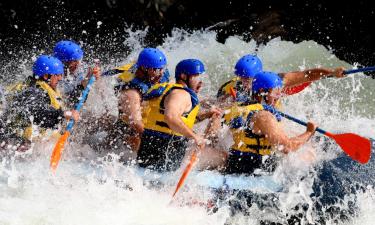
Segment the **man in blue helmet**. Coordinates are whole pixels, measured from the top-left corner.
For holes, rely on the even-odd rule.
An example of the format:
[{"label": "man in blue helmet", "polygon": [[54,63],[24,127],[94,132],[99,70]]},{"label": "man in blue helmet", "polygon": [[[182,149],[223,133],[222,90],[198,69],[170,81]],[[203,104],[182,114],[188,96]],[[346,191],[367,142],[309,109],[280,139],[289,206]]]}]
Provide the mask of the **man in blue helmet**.
[{"label": "man in blue helmet", "polygon": [[110,72],[112,74],[119,74],[115,88],[116,93],[118,97],[119,103],[118,107],[119,111],[119,118],[111,127],[105,128],[109,133],[103,142],[104,146],[98,146],[104,150],[116,148],[121,149],[125,156],[122,158],[127,161],[129,157],[134,157],[138,149],[140,141],[140,137],[144,129],[144,125],[142,120],[144,112],[142,105],[144,104],[144,96],[151,87],[156,84],[169,81],[169,73],[166,67],[167,63],[167,60],[163,52],[156,48],[144,48],[140,53],[135,64],[128,64]]},{"label": "man in blue helmet", "polygon": [[227,162],[226,173],[244,173],[251,174],[257,169],[259,169],[270,172],[274,170],[275,166],[271,156],[273,152],[280,151],[286,154],[290,152],[296,151],[311,138],[315,131],[317,126],[310,121],[305,132],[294,137],[289,137],[280,124],[281,116],[277,114],[273,108],[282,95],[283,81],[278,74],[271,72],[260,72],[254,78],[252,83],[253,103],[234,104],[227,110],[224,116],[224,124],[228,125],[233,137],[234,144],[231,146]]},{"label": "man in blue helmet", "polygon": [[[139,166],[159,171],[173,171],[179,168],[187,147],[187,143],[189,139],[193,141],[198,148],[203,149],[205,145],[205,139],[200,135],[196,133],[192,129],[198,115],[200,106],[197,94],[202,87],[202,82],[200,78],[205,71],[204,65],[200,60],[194,59],[186,59],[179,62],[176,67],[175,73],[176,83],[164,83],[153,86],[144,97],[147,103],[144,126],[137,158]],[[215,113],[212,112],[200,117],[207,117],[211,116]]]},{"label": "man in blue helmet", "polygon": [[252,80],[255,75],[263,70],[262,62],[257,56],[248,54],[242,57],[238,60],[235,66],[235,72],[236,77],[229,81],[225,83],[220,87],[218,92],[217,97],[220,102],[224,102],[229,99],[233,99],[234,92],[236,92],[237,98],[239,101],[243,101],[249,97],[247,96],[251,96],[251,86]]},{"label": "man in blue helmet", "polygon": [[[235,74],[237,77],[227,82],[220,87],[217,96],[218,100],[222,103],[232,99],[235,97],[235,102],[242,102],[251,101],[251,85],[252,81],[256,74],[263,70],[263,66],[261,60],[257,56],[253,55],[245,55],[239,59],[235,66]],[[335,77],[340,78],[344,76],[343,74],[344,68],[337,68],[333,70],[326,68],[314,68],[301,71],[282,73],[277,74],[283,79],[283,90],[305,83],[315,81],[327,76],[332,75]]]},{"label": "man in blue helmet", "polygon": [[89,68],[88,73],[84,75],[83,67],[81,65],[84,53],[82,49],[79,45],[72,41],[66,40],[62,40],[57,43],[54,48],[54,56],[60,60],[64,65],[64,75],[63,80],[59,83],[62,87],[63,94],[68,97],[68,103],[72,106],[79,101],[79,97],[82,91],[85,87],[91,75],[94,75],[98,80],[100,76],[100,68],[97,64],[93,69]]},{"label": "man in blue helmet", "polygon": [[72,118],[77,120],[79,116],[77,111],[73,110],[69,111],[64,111],[64,106],[62,102],[61,96],[57,88],[58,84],[62,78],[64,71],[62,62],[53,56],[42,55],[38,57],[33,66],[33,76],[29,78],[29,86],[25,88],[20,92],[16,92],[4,113],[3,121],[6,121],[5,127],[0,140],[8,142],[12,141],[19,147],[46,135],[52,130],[57,129],[63,118]]}]

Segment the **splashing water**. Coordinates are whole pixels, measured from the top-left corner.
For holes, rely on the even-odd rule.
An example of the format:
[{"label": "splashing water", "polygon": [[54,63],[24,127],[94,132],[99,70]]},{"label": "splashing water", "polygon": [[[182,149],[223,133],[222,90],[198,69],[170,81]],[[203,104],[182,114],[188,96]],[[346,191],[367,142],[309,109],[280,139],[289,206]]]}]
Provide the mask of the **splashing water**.
[{"label": "splashing water", "polygon": [[[374,204],[372,160],[365,166],[360,166],[341,154],[341,150],[335,145],[323,138],[317,138],[297,152],[289,155],[282,160],[274,175],[275,180],[283,184],[283,189],[274,201],[273,194],[259,193],[267,197],[266,202],[251,195],[252,201],[258,201],[271,207],[262,207],[255,204],[247,205],[243,198],[249,196],[239,191],[223,200],[214,213],[201,204],[181,204],[196,199],[204,202],[217,194],[211,189],[194,185],[193,179],[187,182],[175,202],[170,204],[172,191],[181,171],[173,174],[165,186],[157,188],[143,180],[136,167],[118,163],[119,156],[114,153],[101,158],[86,145],[80,143],[78,138],[73,138],[65,152],[64,158],[55,176],[49,173],[49,155],[55,142],[36,144],[31,151],[23,154],[11,155],[0,154],[0,224],[138,224],[259,224],[261,220],[272,221],[282,224],[293,224],[293,220],[302,214],[298,220],[302,224],[324,223],[329,224],[372,224],[375,212],[369,205]],[[277,39],[270,40],[267,44],[258,46],[254,41],[246,42],[239,37],[229,37],[224,44],[216,42],[216,33],[204,31],[190,33],[183,30],[175,29],[159,48],[165,52],[168,59],[168,69],[174,75],[174,67],[181,59],[194,57],[201,59],[207,67],[207,77],[201,97],[214,97],[219,86],[233,76],[233,65],[244,54],[257,53],[264,63],[265,70],[284,72],[316,67],[332,67],[343,66],[349,70],[352,66],[338,59],[327,49],[313,41],[304,41],[298,44]],[[375,137],[375,107],[372,89],[375,85],[375,80],[356,74],[339,80],[329,79],[318,81],[301,93],[289,97],[283,100],[283,111],[305,120],[312,120],[328,131],[337,132],[350,132],[369,137]],[[100,119],[104,114],[117,117],[117,105],[112,86],[115,78],[106,77],[98,81],[87,102],[82,117],[86,115]],[[124,64],[135,60],[143,44],[144,31],[128,32],[129,36],[124,45],[135,50],[121,60]],[[301,126],[285,121],[285,128],[291,135],[305,130]],[[82,126],[76,126],[74,136],[87,136]],[[238,201],[242,208],[233,215],[233,203]],[[316,150],[316,160],[310,160],[314,153],[312,149]],[[332,177],[338,183],[330,183]],[[30,73],[25,68],[22,74]],[[218,176],[218,172],[212,172],[213,176]],[[103,65],[108,67],[117,65]]]}]

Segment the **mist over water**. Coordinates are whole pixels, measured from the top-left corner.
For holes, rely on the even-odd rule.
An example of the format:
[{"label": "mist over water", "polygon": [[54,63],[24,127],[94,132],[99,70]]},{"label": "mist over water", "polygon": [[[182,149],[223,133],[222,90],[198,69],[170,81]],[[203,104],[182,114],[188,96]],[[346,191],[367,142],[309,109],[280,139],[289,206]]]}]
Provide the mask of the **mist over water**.
[{"label": "mist over water", "polygon": [[[201,187],[191,177],[179,193],[175,202],[170,203],[172,193],[181,171],[174,172],[167,181],[167,185],[157,188],[148,182],[144,182],[139,169],[132,165],[124,165],[118,162],[119,157],[115,154],[98,154],[80,141],[87,135],[85,127],[93,121],[81,122],[74,129],[74,135],[66,149],[55,176],[49,172],[49,158],[55,142],[37,143],[28,153],[11,154],[0,153],[0,224],[14,225],[69,224],[132,224],[136,225],[163,224],[256,224],[265,219],[288,225],[288,215],[300,212],[304,215],[301,224],[312,224],[321,222],[322,217],[326,224],[373,224],[375,210],[368,206],[375,204],[372,178],[373,160],[365,166],[361,166],[342,155],[342,150],[324,138],[314,138],[299,151],[289,155],[282,160],[273,177],[279,183],[283,185],[283,190],[278,194],[277,209],[269,208],[261,209],[254,205],[232,216],[229,201],[237,197],[234,195],[220,204],[217,212],[213,213],[200,204],[190,204],[195,200],[205,202],[216,194],[212,189]],[[216,42],[216,32],[206,31],[187,32],[176,28],[159,48],[167,55],[168,67],[173,78],[175,65],[181,60],[187,58],[199,58],[205,63],[207,71],[201,98],[214,97],[220,85],[233,77],[234,64],[244,54],[255,53],[263,60],[265,70],[285,72],[317,67],[333,67],[344,66],[347,70],[355,67],[336,58],[329,50],[313,41],[306,40],[300,43],[295,43],[273,39],[264,45],[257,46],[255,41],[246,42],[236,36],[228,38],[224,44]],[[283,111],[303,120],[313,120],[322,128],[332,132],[351,132],[367,137],[375,137],[375,106],[373,88],[375,84],[374,80],[360,74],[354,74],[342,79],[328,79],[316,82],[301,93],[283,99]],[[93,118],[100,119],[105,115],[117,116],[117,101],[113,90],[114,78],[106,77],[98,81],[90,94],[83,111],[82,118],[89,115]],[[122,58],[115,59],[116,63],[102,66],[106,69],[115,67],[136,60],[137,55],[144,46],[144,38],[147,31],[135,31],[127,30],[129,36],[124,43],[124,48],[134,49]],[[333,204],[340,210],[348,209],[348,220],[330,215],[332,207],[323,204],[324,200],[314,197],[317,185],[345,195]],[[6,77],[21,80],[31,73],[30,61],[21,61],[19,74],[6,73]],[[320,180],[326,167],[333,168],[326,176],[336,176],[335,180],[342,180],[340,188]],[[303,132],[305,128],[285,120],[283,124],[288,132],[292,135]],[[365,188],[353,193],[349,190],[360,184]],[[295,205],[308,205],[307,210],[296,209]],[[323,202],[320,211],[312,206],[318,202]],[[356,205],[354,213],[350,212],[353,201]],[[218,176],[218,172],[207,172],[213,176]],[[348,191],[340,193],[342,187]]]}]

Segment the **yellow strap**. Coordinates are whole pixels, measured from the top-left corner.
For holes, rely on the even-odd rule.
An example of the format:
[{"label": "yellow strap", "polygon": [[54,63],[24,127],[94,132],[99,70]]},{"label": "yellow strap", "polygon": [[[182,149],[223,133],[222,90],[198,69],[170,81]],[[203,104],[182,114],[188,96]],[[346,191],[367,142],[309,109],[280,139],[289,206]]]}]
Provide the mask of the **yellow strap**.
[{"label": "yellow strap", "polygon": [[[175,132],[168,127],[160,125],[160,122],[166,123],[165,120],[165,115],[160,112],[161,101],[164,95],[169,92],[173,88],[183,88],[183,85],[179,84],[167,83],[158,84],[153,86],[149,91],[150,92],[161,87],[165,87],[162,94],[158,97],[149,100],[146,109],[144,110],[147,118],[143,120],[146,129],[160,132],[164,133],[179,136],[183,135]],[[195,122],[196,117],[199,110],[199,104],[192,109],[186,117],[181,117],[184,123],[190,128],[192,128]]]},{"label": "yellow strap", "polygon": [[30,141],[39,141],[52,138],[59,138],[60,136],[60,134],[59,129],[49,129],[41,128],[35,125],[31,125],[26,128],[23,131],[21,135],[19,134],[21,136],[26,139]]},{"label": "yellow strap", "polygon": [[22,82],[17,82],[19,83],[12,84],[6,87],[6,91],[9,92],[17,92],[22,90],[28,86],[26,84]]},{"label": "yellow strap", "polygon": [[[247,145],[258,145],[256,138],[251,138],[246,136],[245,130],[237,128],[230,128],[234,143],[231,148],[243,152],[250,152],[263,155],[267,155],[271,154],[271,149],[259,149],[259,153],[254,149],[250,149]],[[231,120],[237,118],[241,116],[245,122],[250,112],[253,112],[263,110],[263,106],[260,104],[250,104],[252,105],[243,106],[235,105],[230,108],[224,116],[225,122],[226,124],[230,124]],[[268,146],[269,144],[265,138],[261,138],[259,145],[262,146]]]},{"label": "yellow strap", "polygon": [[135,64],[133,63],[129,63],[127,64],[126,64],[116,68],[117,70],[121,70],[125,71],[126,70],[130,70],[130,68]]},{"label": "yellow strap", "polygon": [[36,83],[45,91],[47,92],[50,98],[51,104],[55,109],[60,109],[62,106],[61,99],[61,95],[59,91],[56,91],[49,86],[46,82],[42,81],[37,81]]},{"label": "yellow strap", "polygon": [[135,76],[130,70],[134,64],[135,63],[128,63],[130,64],[126,64],[115,69],[117,69],[123,71],[118,77],[121,81],[126,82],[130,82]]},{"label": "yellow strap", "polygon": [[33,136],[33,129],[32,125],[24,129],[22,136],[24,138],[31,141]]},{"label": "yellow strap", "polygon": [[237,77],[234,78],[228,83],[223,88],[224,93],[228,95],[231,95],[231,89],[232,87],[235,91],[237,82],[239,80],[241,80]]}]

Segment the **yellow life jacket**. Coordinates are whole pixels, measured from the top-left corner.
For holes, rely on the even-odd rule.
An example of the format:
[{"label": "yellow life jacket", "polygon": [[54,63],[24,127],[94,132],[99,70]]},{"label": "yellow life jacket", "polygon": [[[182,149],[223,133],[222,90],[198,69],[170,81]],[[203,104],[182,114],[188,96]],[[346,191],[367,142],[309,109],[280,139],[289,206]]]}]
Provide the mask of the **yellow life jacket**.
[{"label": "yellow life jacket", "polygon": [[181,116],[181,118],[186,125],[190,128],[192,128],[195,122],[200,107],[198,98],[194,91],[180,84],[164,83],[155,85],[151,88],[145,97],[148,103],[145,109],[146,115],[144,121],[145,131],[156,135],[160,134],[159,136],[167,137],[168,135],[183,136],[183,135],[174,131],[170,129],[168,125],[165,121],[164,114],[164,99],[172,90],[177,89],[182,89],[187,91],[191,96],[192,104],[192,108],[193,109]]},{"label": "yellow life jacket", "polygon": [[217,98],[218,98],[224,95],[231,95],[231,89],[236,90],[237,82],[241,79],[238,77],[236,77],[227,82],[222,85],[219,89],[217,94]]},{"label": "yellow life jacket", "polygon": [[[140,82],[136,82],[139,80],[134,80],[135,76],[135,70],[134,63],[130,63],[122,66],[118,67],[114,70],[110,71],[110,73],[116,74],[120,73],[119,74],[117,78],[117,83],[118,83],[115,88],[117,92],[120,88],[121,90],[121,85],[123,85],[133,81],[132,87],[133,86],[138,90],[140,90],[141,94],[148,91],[148,87],[147,87]],[[142,107],[142,118],[144,118],[144,111],[144,107]],[[129,122],[122,118],[122,121],[127,124]]]},{"label": "yellow life jacket", "polygon": [[[116,85],[115,89],[116,91],[120,90],[125,86],[128,88],[132,88],[137,89],[141,94],[143,99],[147,93],[152,86],[150,83],[141,81],[141,80],[135,77],[136,68],[134,63],[130,63],[117,68],[116,69],[117,73],[121,73],[120,74],[117,79],[118,84]],[[148,102],[143,100],[142,105],[142,114],[143,122],[145,122],[147,118],[145,117]],[[170,71],[166,70],[163,75],[163,76],[160,81],[160,83],[164,83],[169,82],[169,72]],[[123,119],[124,124],[129,122]]]},{"label": "yellow life jacket", "polygon": [[50,96],[51,106],[57,110],[63,107],[63,104],[60,92],[57,90],[52,89],[46,82],[42,81],[37,81],[36,84],[39,85],[40,88],[48,93],[49,98]]},{"label": "yellow life jacket", "polygon": [[13,101],[13,98],[16,93],[20,93],[23,90],[28,87],[28,84],[25,82],[19,82],[12,84],[5,87],[5,94],[6,92],[5,98],[7,102],[9,102]]},{"label": "yellow life jacket", "polygon": [[18,83],[12,84],[6,87],[6,92],[11,93],[13,93],[21,91],[27,87],[29,86],[26,83],[22,82],[16,82]]},{"label": "yellow life jacket", "polygon": [[[22,137],[26,139],[31,141],[34,140],[34,141],[46,137],[54,136],[55,137],[59,135],[57,130],[55,130],[40,128],[39,127],[32,124],[29,124],[31,125],[26,128],[25,128],[22,134]],[[36,83],[37,87],[39,87],[47,93],[50,99],[50,103],[53,108],[57,110],[62,109],[63,105],[60,92],[53,89],[45,82],[43,81],[37,81]]]},{"label": "yellow life jacket", "polygon": [[[134,63],[130,63],[117,68],[113,71],[109,71],[109,74],[113,74],[120,73],[120,74],[117,79],[117,83],[118,83],[115,87],[116,92],[117,91],[122,90],[124,87],[132,89],[136,89],[139,90],[142,96],[147,93],[147,92],[154,84],[151,83],[147,81],[144,81],[140,79],[135,76],[136,69],[137,69]],[[159,82],[160,83],[164,83],[169,82],[169,77],[170,77],[168,69],[166,69],[164,73]]]},{"label": "yellow life jacket", "polygon": [[128,63],[130,64],[126,64],[115,69],[121,74],[117,77],[123,82],[129,82],[133,79],[135,75],[134,74],[135,70],[134,67],[134,63]]},{"label": "yellow life jacket", "polygon": [[[251,118],[254,113],[258,111],[265,110],[272,112],[272,110],[269,110],[265,105],[259,104],[253,104],[244,106],[240,106],[236,104],[230,108],[224,116],[224,123],[228,125],[232,134],[234,143],[231,148],[234,150],[242,152],[249,152],[262,155],[270,155],[272,152],[272,147],[271,145],[264,135],[253,134],[251,126],[249,128]],[[276,116],[279,121],[281,118]]]}]

